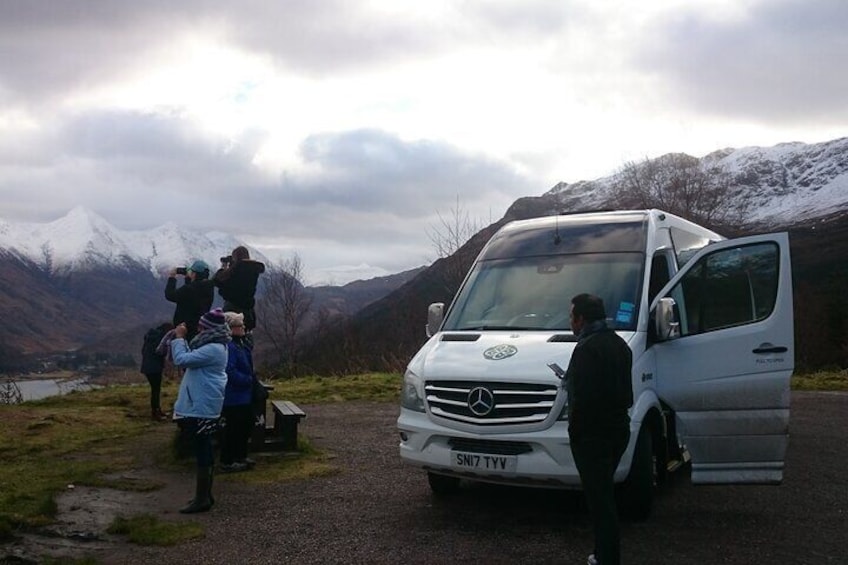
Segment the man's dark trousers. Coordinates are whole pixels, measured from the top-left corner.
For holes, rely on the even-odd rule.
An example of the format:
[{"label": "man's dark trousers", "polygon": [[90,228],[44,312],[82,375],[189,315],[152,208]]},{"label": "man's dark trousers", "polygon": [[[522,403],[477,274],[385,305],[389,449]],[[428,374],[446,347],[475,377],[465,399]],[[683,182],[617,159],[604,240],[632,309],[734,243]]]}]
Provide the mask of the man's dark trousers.
[{"label": "man's dark trousers", "polygon": [[630,433],[629,429],[606,431],[602,434],[597,433],[571,440],[571,450],[578,470],[593,523],[594,535],[596,541],[595,556],[601,565],[620,565],[620,536],[614,492],[614,474],[622,455],[628,444]]}]

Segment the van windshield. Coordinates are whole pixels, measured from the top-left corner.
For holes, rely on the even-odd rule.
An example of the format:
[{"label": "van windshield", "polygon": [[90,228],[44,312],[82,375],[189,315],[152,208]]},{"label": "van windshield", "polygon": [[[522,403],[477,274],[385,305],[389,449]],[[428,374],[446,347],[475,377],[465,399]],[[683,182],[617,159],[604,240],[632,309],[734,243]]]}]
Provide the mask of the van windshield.
[{"label": "van windshield", "polygon": [[447,330],[570,330],[570,301],[573,296],[585,292],[601,296],[606,307],[608,325],[614,329],[635,330],[638,316],[639,295],[645,254],[637,252],[621,253],[588,253],[584,254],[524,257],[478,261],[457,298],[442,329]]}]

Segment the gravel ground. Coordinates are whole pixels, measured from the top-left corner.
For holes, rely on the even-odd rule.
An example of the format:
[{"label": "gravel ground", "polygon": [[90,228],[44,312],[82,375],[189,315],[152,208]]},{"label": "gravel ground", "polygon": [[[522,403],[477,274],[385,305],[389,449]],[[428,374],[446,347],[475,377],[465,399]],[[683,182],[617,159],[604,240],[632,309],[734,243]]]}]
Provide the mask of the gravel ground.
[{"label": "gravel ground", "polygon": [[[254,487],[221,481],[216,484],[216,506],[211,512],[190,517],[206,525],[206,539],[170,548],[138,547],[104,537],[78,549],[102,563],[212,564],[221,563],[584,563],[592,544],[589,519],[579,493],[468,485],[456,496],[438,500],[431,495],[423,472],[399,464],[395,426],[398,409],[394,404],[346,403],[304,407],[308,415],[301,429],[315,445],[333,455],[340,474],[296,483]],[[653,514],[647,522],[622,524],[623,564],[680,564],[848,564],[848,393],[795,393],[792,400],[791,433],[784,484],[780,486],[693,487],[685,470],[659,492]],[[179,476],[163,490],[145,496],[143,504],[166,520],[188,519],[174,512],[190,491],[190,477]]]}]

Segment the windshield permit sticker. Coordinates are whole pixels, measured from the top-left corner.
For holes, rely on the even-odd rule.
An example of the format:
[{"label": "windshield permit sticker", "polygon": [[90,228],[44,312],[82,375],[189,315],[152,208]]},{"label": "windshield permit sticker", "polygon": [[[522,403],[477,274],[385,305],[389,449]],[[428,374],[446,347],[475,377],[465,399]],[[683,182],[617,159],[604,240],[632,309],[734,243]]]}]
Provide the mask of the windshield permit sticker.
[{"label": "windshield permit sticker", "polygon": [[635,305],[633,303],[625,302],[621,302],[615,317],[615,322],[625,324],[629,324],[632,322],[632,318]]},{"label": "windshield permit sticker", "polygon": [[517,347],[507,344],[500,344],[486,349],[483,353],[484,358],[491,360],[500,360],[508,358],[516,354],[518,351]]}]

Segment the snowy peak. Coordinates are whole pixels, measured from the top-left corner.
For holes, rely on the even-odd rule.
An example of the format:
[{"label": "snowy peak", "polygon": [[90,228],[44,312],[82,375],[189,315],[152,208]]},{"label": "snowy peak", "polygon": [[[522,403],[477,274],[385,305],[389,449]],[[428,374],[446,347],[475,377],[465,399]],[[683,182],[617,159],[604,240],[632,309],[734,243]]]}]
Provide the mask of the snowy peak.
[{"label": "snowy peak", "polygon": [[[0,247],[20,258],[31,262],[49,273],[58,274],[79,270],[86,271],[101,267],[123,270],[140,267],[160,277],[173,267],[187,265],[196,259],[203,259],[214,268],[218,265],[218,258],[229,253],[234,247],[245,244],[231,235],[218,232],[204,234],[183,228],[172,222],[146,231],[126,231],[117,229],[96,213],[80,205],[58,219],[48,223],[14,223],[0,219]],[[261,261],[268,261],[261,254],[251,249],[251,255]]]},{"label": "snowy peak", "polygon": [[[796,142],[778,144],[772,147],[751,147],[722,149],[700,158],[703,165],[720,167],[730,174],[734,184],[733,191],[739,198],[748,200],[748,217],[750,222],[768,225],[782,225],[848,209],[848,137],[815,144]],[[545,194],[557,197],[561,205],[571,209],[608,206],[620,173],[592,181],[583,181],[571,184],[559,183]]]},{"label": "snowy peak", "polygon": [[67,215],[46,225],[44,229],[45,237],[41,245],[41,261],[36,260],[37,263],[42,263],[51,270],[68,268],[83,269],[101,264],[118,265],[125,265],[131,262],[132,252],[124,243],[118,231],[99,215],[83,207],[79,206],[70,211]]},{"label": "snowy peak", "polygon": [[783,223],[794,220],[809,218],[848,207],[848,137],[818,144],[786,143],[767,148],[750,147],[713,153],[703,158],[705,162],[718,164],[733,174],[734,181],[752,200],[752,220],[768,223]]}]

